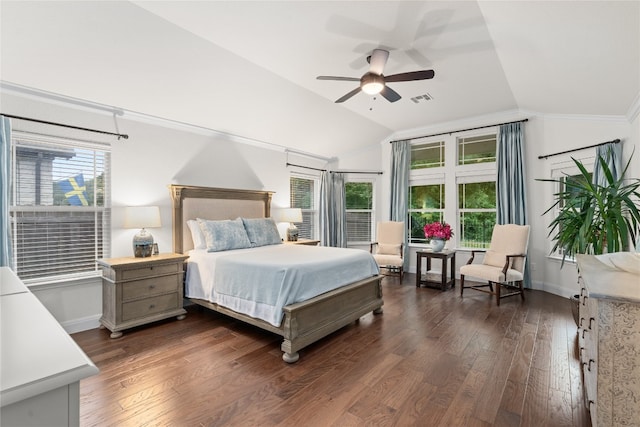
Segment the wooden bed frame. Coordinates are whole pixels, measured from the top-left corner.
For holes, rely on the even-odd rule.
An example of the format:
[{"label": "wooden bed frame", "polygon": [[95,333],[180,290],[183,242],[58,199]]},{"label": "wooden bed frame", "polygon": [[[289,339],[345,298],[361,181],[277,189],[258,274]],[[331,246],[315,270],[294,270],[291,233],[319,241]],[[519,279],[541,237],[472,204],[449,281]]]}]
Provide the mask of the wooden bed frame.
[{"label": "wooden bed frame", "polygon": [[[279,335],[284,338],[281,348],[284,362],[293,363],[299,359],[299,350],[356,320],[369,312],[377,314],[382,313],[383,304],[381,282],[383,276],[379,275],[355,282],[305,301],[289,305],[284,307],[284,318],[279,328],[261,320],[242,314],[208,301],[199,299],[190,299],[192,302]],[[169,185],[173,204],[173,250],[177,253],[185,253],[194,247],[185,221],[199,217],[213,220],[234,219],[240,216],[247,218],[269,217],[272,192],[215,188],[177,185]]]}]

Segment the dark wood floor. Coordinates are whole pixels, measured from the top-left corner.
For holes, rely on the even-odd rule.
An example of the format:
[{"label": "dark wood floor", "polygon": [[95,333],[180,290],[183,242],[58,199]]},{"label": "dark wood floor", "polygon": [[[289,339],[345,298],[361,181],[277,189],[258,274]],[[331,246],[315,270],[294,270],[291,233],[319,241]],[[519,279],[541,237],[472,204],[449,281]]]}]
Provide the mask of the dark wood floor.
[{"label": "dark wood floor", "polygon": [[384,278],[384,315],[366,314],[361,320],[302,350],[299,363],[288,365],[282,361],[278,337],[209,311],[191,307],[185,321],[165,321],[127,331],[121,339],[111,340],[107,330],[96,329],[72,335],[100,369],[100,374],[81,381],[81,426],[129,426],[152,425],[198,426],[230,425],[239,426],[349,426],[353,425],[448,426],[591,426],[583,404],[580,368],[575,354],[577,335],[568,300],[538,291],[529,291],[523,304],[517,296],[503,300],[499,308],[487,294],[467,290],[461,299],[458,288],[444,292],[414,286],[415,275],[407,274],[402,285],[397,278]]}]

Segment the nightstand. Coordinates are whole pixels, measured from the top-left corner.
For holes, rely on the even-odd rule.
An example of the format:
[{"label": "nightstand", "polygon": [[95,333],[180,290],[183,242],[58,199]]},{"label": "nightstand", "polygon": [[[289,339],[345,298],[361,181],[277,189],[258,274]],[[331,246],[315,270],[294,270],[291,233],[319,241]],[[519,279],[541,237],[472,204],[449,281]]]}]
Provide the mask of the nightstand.
[{"label": "nightstand", "polygon": [[307,239],[299,239],[296,241],[284,241],[285,244],[294,244],[301,245],[318,246],[320,242],[319,240]]},{"label": "nightstand", "polygon": [[111,331],[111,338],[119,338],[122,334],[122,330],[175,316],[180,320],[184,319],[186,312],[183,307],[183,265],[188,256],[179,254],[161,254],[142,258],[129,257],[102,259],[97,261],[101,267],[103,276],[102,284],[103,292],[103,313],[100,321],[102,325]]}]

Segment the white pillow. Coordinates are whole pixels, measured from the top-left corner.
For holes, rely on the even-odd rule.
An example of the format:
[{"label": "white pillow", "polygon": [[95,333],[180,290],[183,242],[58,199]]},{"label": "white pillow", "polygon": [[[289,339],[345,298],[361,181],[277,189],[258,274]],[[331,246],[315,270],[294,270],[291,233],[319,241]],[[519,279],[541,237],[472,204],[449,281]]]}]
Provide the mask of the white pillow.
[{"label": "white pillow", "polygon": [[206,240],[201,228],[196,220],[188,220],[187,223],[189,229],[191,233],[194,249],[206,249]]}]

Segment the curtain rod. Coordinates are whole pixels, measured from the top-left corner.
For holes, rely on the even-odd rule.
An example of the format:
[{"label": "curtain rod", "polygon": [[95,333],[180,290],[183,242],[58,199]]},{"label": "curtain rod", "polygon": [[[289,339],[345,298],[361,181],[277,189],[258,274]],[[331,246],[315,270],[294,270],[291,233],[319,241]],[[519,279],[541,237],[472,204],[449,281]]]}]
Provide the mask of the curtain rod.
[{"label": "curtain rod", "polygon": [[430,137],[444,135],[450,135],[453,133],[463,132],[468,131],[487,128],[492,127],[499,126],[507,124],[527,122],[529,119],[525,119],[521,120],[501,123],[492,125],[488,125],[470,128],[452,131],[439,133],[408,138],[400,140],[396,140],[390,141],[390,143],[397,142],[404,140],[410,140]]},{"label": "curtain rod", "polygon": [[[383,173],[384,172],[378,171],[369,171],[371,172],[363,171],[355,171],[341,170],[337,170],[335,171],[328,171],[330,172],[339,173],[360,174],[373,174],[382,175]],[[290,163],[286,162],[286,166],[291,166],[320,171],[325,172],[328,170],[324,169],[316,168],[307,166]]]},{"label": "curtain rod", "polygon": [[569,150],[564,151],[547,155],[544,155],[538,156],[538,159],[545,159],[549,157],[565,154],[585,149],[592,148],[600,146],[611,143],[616,144],[621,142],[620,139],[615,139],[615,140],[603,142],[601,143],[588,146]]},{"label": "curtain rod", "polygon": [[127,139],[130,137],[126,134],[114,133],[111,132],[98,130],[70,125],[52,122],[36,119],[18,116],[6,114],[2,113],[3,116],[10,118],[28,121],[44,124],[62,127],[91,132],[103,134],[117,136],[119,140],[121,138]]}]

